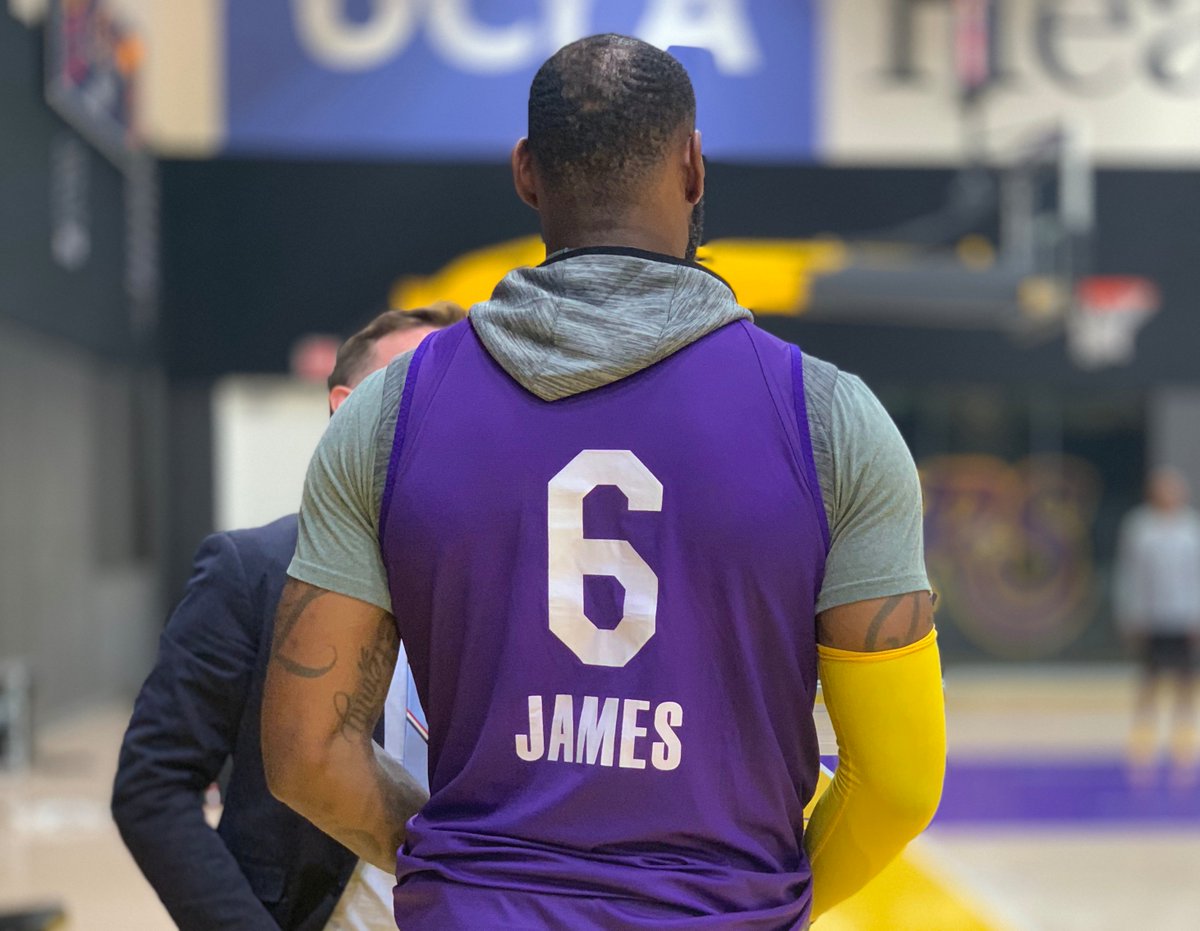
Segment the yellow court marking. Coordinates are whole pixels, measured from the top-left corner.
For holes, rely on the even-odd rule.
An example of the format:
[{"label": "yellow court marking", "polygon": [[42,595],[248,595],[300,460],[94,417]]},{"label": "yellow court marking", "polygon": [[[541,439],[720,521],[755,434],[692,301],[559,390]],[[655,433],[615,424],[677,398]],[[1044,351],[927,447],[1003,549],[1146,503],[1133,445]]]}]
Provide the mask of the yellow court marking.
[{"label": "yellow court marking", "polygon": [[[971,899],[970,893],[954,884],[911,847],[858,893],[831,910],[814,924],[814,931],[1010,931],[1009,926],[990,914],[990,909]],[[822,765],[816,792],[805,813],[807,819],[816,801],[829,785],[832,773]]]}]

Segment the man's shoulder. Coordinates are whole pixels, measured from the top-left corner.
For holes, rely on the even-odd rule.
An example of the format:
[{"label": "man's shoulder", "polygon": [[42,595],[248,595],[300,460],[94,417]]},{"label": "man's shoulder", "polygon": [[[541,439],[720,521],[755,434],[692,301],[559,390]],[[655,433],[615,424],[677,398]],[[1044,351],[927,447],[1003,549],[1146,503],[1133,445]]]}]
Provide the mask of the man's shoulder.
[{"label": "man's shoulder", "polygon": [[848,455],[852,446],[871,451],[881,443],[894,445],[896,430],[894,422],[872,389],[858,376],[848,372],[832,362],[803,350],[768,332],[756,324],[749,327],[760,346],[789,352],[794,348],[800,349],[805,403],[819,475],[832,468],[832,460]]},{"label": "man's shoulder", "polygon": [[741,325],[751,334],[752,338],[760,347],[790,354],[793,349],[800,349],[805,390],[810,398],[817,397],[827,400],[831,398],[840,370],[834,363],[805,351],[802,346],[787,341],[760,326],[757,322],[739,321],[734,325]]},{"label": "man's shoulder", "polygon": [[260,526],[249,528],[241,528],[223,532],[240,551],[254,549],[266,551],[290,545],[294,548],[298,530],[298,514],[292,513]]},{"label": "man's shoulder", "polygon": [[296,514],[290,514],[258,527],[236,529],[213,535],[226,538],[240,563],[243,573],[249,578],[265,574],[276,573],[282,578],[295,550],[298,532],[298,518]]}]

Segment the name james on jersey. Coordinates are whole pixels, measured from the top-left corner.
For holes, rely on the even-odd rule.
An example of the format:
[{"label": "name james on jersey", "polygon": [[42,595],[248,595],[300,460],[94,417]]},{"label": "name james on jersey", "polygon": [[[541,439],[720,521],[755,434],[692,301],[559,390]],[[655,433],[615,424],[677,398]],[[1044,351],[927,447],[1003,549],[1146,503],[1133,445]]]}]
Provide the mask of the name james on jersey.
[{"label": "name james on jersey", "polygon": [[656,770],[669,771],[679,767],[682,753],[681,741],[675,730],[683,725],[683,710],[679,703],[668,701],[653,707],[653,729],[659,739],[649,743],[649,758],[644,757],[648,727],[639,723],[640,716],[651,711],[652,705],[649,701],[611,697],[583,696],[577,714],[575,708],[575,696],[557,693],[554,697],[553,711],[547,732],[543,710],[543,697],[539,695],[528,696],[529,733],[515,734],[516,755],[526,762],[547,761],[612,767],[615,761],[618,768],[645,769],[648,762]]}]

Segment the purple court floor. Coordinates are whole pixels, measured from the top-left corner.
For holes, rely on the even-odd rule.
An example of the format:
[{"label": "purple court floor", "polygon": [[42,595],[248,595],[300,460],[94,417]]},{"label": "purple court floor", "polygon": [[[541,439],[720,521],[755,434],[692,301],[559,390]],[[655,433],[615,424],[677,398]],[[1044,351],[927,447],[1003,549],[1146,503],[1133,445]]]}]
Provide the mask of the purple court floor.
[{"label": "purple court floor", "polygon": [[[1153,781],[1143,786],[1133,786],[1124,760],[1002,760],[949,761],[942,800],[933,825],[940,827],[1017,824],[1037,822],[1105,826],[1127,824],[1149,827],[1200,826],[1200,784],[1183,789],[1171,786],[1171,774],[1165,766],[1159,768]],[[828,768],[836,769],[836,756],[822,757]]]},{"label": "purple court floor", "polygon": [[1149,827],[1200,826],[1200,788],[1173,789],[1166,767],[1160,770],[1154,783],[1144,787],[1132,786],[1126,764],[1120,760],[1077,761],[1007,760],[999,761],[950,761],[941,804],[935,823],[939,827],[1038,822],[1101,826],[1125,824]]}]

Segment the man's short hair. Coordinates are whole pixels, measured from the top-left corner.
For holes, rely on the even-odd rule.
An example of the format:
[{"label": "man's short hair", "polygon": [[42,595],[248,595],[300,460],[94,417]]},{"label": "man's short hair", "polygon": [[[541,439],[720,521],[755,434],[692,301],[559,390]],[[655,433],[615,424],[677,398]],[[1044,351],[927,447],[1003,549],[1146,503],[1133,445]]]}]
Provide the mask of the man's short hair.
[{"label": "man's short hair", "polygon": [[545,183],[591,208],[619,208],[633,202],[645,177],[665,156],[669,146],[683,128],[694,129],[696,107],[693,87],[684,66],[670,54],[636,38],[612,34],[587,37],[563,47],[542,65],[531,83],[528,111],[528,146]]},{"label": "man's short hair", "polygon": [[425,307],[408,310],[389,310],[380,314],[363,328],[348,338],[338,350],[335,366],[328,379],[329,391],[338,386],[350,387],[367,374],[370,356],[377,341],[395,332],[426,327],[441,329],[466,318],[466,311],[455,302],[439,301]]}]

